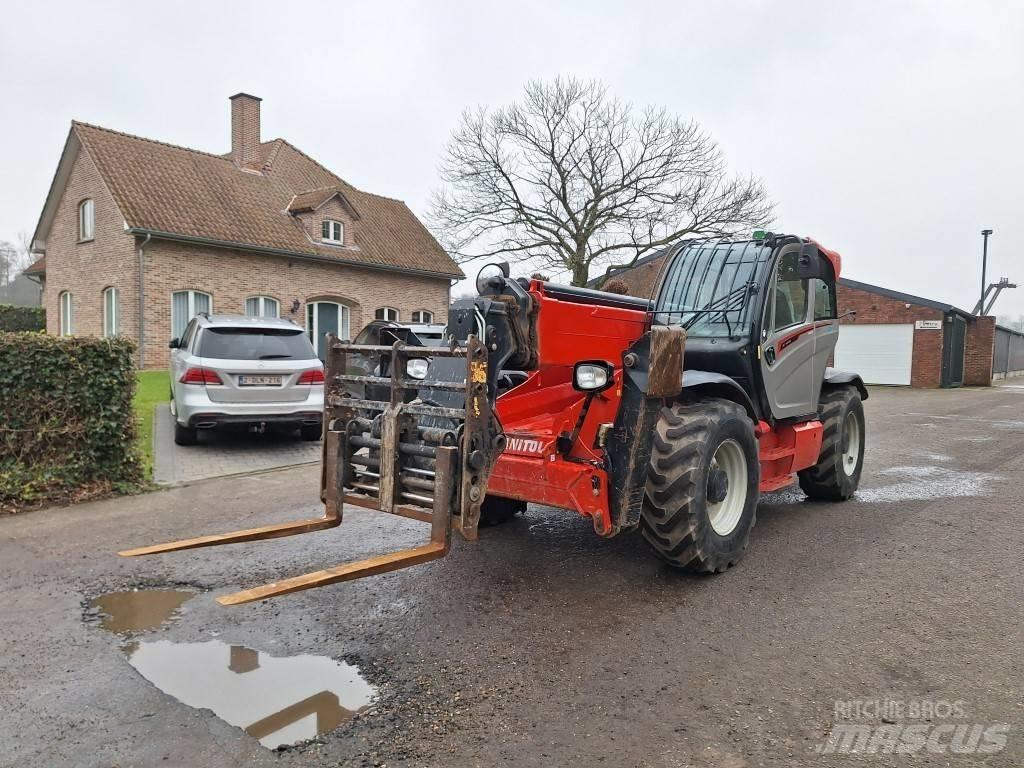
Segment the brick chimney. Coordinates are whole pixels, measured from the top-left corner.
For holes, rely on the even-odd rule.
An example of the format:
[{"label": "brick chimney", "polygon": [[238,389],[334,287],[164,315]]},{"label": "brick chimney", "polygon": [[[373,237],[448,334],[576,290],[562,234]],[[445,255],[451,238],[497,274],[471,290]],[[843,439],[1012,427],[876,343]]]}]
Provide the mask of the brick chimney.
[{"label": "brick chimney", "polygon": [[235,164],[242,169],[260,172],[262,163],[260,152],[260,98],[244,93],[238,93],[231,97],[231,155]]}]

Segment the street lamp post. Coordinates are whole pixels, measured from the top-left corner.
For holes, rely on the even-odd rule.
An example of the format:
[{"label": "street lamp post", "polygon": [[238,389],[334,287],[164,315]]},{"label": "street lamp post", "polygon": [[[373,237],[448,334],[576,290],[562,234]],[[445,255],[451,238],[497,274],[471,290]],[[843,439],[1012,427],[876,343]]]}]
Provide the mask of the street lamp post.
[{"label": "street lamp post", "polygon": [[993,229],[983,229],[981,233],[983,237],[983,256],[980,304],[979,317],[984,313],[984,305],[986,290],[987,253],[987,244],[989,236],[993,233]]}]

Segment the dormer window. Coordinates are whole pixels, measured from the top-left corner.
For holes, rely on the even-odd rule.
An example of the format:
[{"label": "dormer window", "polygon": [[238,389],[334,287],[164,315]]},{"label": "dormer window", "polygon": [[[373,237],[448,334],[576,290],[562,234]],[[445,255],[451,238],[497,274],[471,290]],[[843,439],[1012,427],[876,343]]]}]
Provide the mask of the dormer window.
[{"label": "dormer window", "polygon": [[342,222],[334,220],[324,220],[322,223],[322,241],[326,243],[337,244],[344,244],[344,226]]},{"label": "dormer window", "polygon": [[85,199],[79,205],[79,242],[89,241],[94,239],[94,203],[92,199]]}]

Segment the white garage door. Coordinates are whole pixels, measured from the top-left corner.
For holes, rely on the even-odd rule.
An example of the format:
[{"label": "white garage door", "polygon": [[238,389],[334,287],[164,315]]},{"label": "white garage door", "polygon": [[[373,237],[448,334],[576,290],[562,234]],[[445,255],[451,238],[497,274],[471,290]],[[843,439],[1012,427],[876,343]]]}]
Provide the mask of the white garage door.
[{"label": "white garage door", "polygon": [[842,324],[840,328],[834,359],[836,368],[860,374],[865,382],[871,384],[909,385],[911,381],[912,353],[914,328],[913,324]]}]

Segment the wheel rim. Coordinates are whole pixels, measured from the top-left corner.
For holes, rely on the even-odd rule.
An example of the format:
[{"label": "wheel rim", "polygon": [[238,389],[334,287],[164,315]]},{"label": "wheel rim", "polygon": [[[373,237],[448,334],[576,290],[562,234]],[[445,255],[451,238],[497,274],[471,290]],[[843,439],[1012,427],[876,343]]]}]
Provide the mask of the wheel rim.
[{"label": "wheel rim", "polygon": [[846,449],[842,455],[842,464],[844,472],[847,476],[852,476],[856,469],[859,459],[861,436],[860,424],[855,415],[852,411],[847,414],[844,423],[844,430],[846,441]]},{"label": "wheel rim", "polygon": [[734,439],[727,439],[718,446],[712,458],[710,470],[720,470],[725,475],[728,485],[724,497],[720,502],[707,504],[708,518],[712,528],[719,536],[726,536],[733,532],[742,516],[747,496],[747,461],[741,446]]}]

